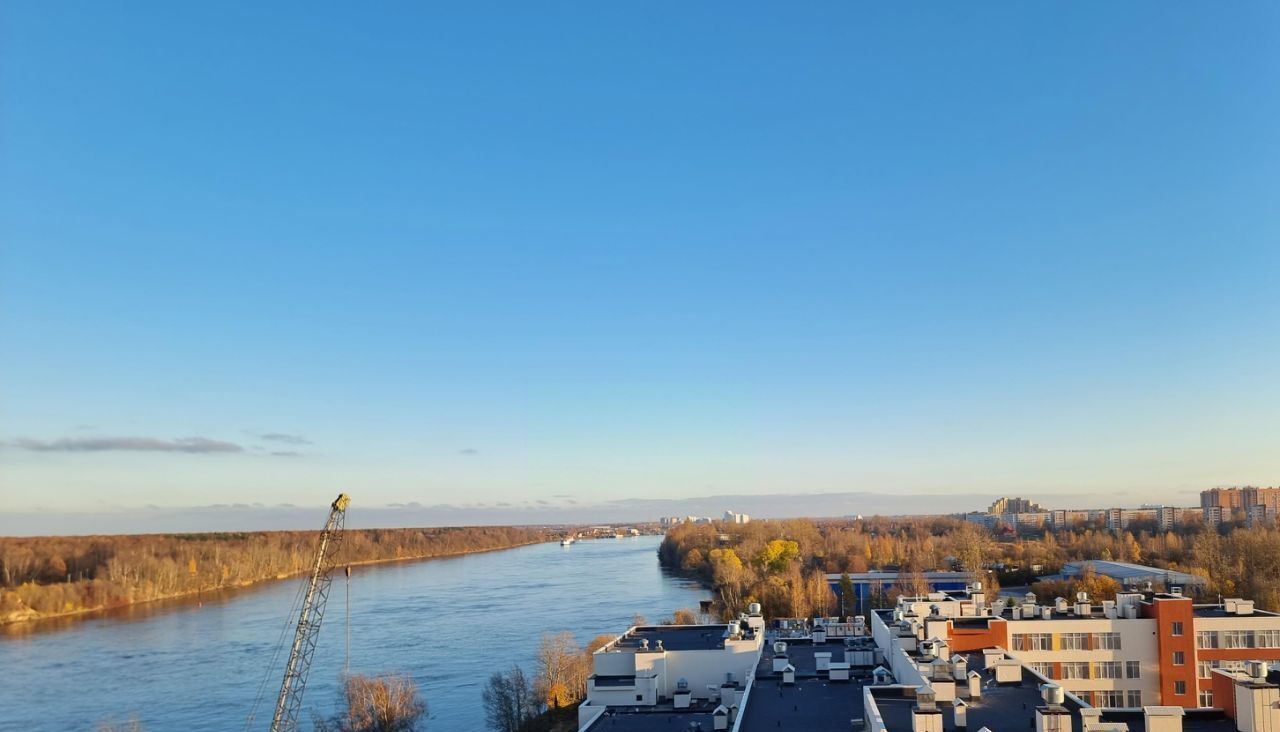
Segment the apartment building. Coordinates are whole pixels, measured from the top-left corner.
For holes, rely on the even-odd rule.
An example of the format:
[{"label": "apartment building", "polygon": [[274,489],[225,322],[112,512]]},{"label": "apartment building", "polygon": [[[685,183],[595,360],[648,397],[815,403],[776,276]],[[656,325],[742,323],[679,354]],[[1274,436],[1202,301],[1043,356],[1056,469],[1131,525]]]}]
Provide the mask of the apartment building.
[{"label": "apartment building", "polygon": [[1248,486],[1244,487],[1218,488],[1201,491],[1201,507],[1207,509],[1217,509],[1224,518],[1230,518],[1234,514],[1242,514],[1251,526],[1260,523],[1274,523],[1280,513],[1280,487],[1261,487]]},{"label": "apartment building", "polygon": [[684,626],[634,626],[592,655],[593,671],[588,678],[586,699],[579,708],[579,726],[587,730],[611,708],[643,709],[648,714],[668,713],[689,718],[692,723],[706,722],[708,731],[714,728],[716,709],[722,706],[727,710],[737,705],[756,666],[764,643],[764,621],[758,605],[752,605],[748,612],[734,623]]},{"label": "apartment building", "polygon": [[1221,605],[1195,605],[1190,598],[1170,593],[1120,593],[1116,599],[1094,604],[1083,593],[1072,601],[1060,597],[1051,605],[1039,605],[1032,594],[1014,608],[985,607],[980,596],[936,595],[931,601],[908,600],[894,611],[894,622],[918,621],[920,635],[944,641],[956,653],[1000,648],[1095,707],[1162,705],[1189,708],[1215,706],[1211,674],[1216,668],[1239,672],[1247,660],[1280,661],[1280,615],[1255,610],[1252,601],[1232,599]]},{"label": "apartment building", "polygon": [[[1044,607],[1030,601],[998,613],[978,588],[903,599],[893,608],[871,613],[871,637],[833,635],[826,619],[792,619],[775,625],[788,631],[787,641],[770,637],[757,613],[728,626],[635,627],[596,655],[589,700],[579,712],[580,732],[759,732],[783,730],[810,732],[961,732],[965,730],[1059,732],[1275,732],[1280,729],[1280,675],[1264,663],[1280,616],[1256,611],[1246,600],[1201,607],[1176,594],[1137,594],[1095,604],[1082,597]],[[638,700],[634,690],[642,677],[653,689],[668,689]],[[1205,708],[1179,703],[1188,693],[1214,705]],[[659,640],[665,655],[649,657]],[[732,647],[751,636],[755,646]],[[1210,678],[1199,679],[1202,663]]]},{"label": "apartment building", "polygon": [[[884,665],[876,670],[871,681],[862,687],[862,722],[848,727],[875,732],[958,732],[965,730],[1060,732],[1270,732],[1280,729],[1280,674],[1270,670],[1265,662],[1250,661],[1244,671],[1214,669],[1212,683],[1215,698],[1222,701],[1216,708],[1196,708],[1154,703],[1131,703],[1125,694],[1071,691],[1040,664],[1024,661],[1019,655],[994,646],[978,651],[958,650],[947,641],[930,635],[932,631],[944,632],[950,624],[980,617],[985,609],[980,599],[949,595],[907,601],[891,611],[879,611],[872,616],[873,635],[884,656]],[[1174,605],[1150,611],[1164,619],[1170,631],[1180,608],[1181,598],[1169,598]],[[846,729],[832,719],[827,726],[792,727],[805,730]],[[1067,645],[1089,646],[1089,642],[1071,641]],[[1053,624],[1040,613],[1037,623]],[[1123,646],[1128,633],[1114,642]],[[1166,645],[1157,637],[1154,643],[1158,648]],[[1052,638],[1042,644],[1052,651]],[[1157,603],[1155,596],[1139,601]],[[1124,617],[1137,623],[1143,618]]]}]

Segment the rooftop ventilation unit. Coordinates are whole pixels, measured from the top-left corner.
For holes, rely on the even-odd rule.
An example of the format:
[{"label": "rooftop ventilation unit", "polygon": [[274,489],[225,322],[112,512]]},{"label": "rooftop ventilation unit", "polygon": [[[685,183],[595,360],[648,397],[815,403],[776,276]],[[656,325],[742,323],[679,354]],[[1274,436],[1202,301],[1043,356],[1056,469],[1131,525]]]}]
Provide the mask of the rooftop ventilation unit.
[{"label": "rooftop ventilation unit", "polygon": [[1056,705],[1061,706],[1065,701],[1065,693],[1063,687],[1057,684],[1048,683],[1040,685],[1040,689],[1043,700],[1048,705]]}]

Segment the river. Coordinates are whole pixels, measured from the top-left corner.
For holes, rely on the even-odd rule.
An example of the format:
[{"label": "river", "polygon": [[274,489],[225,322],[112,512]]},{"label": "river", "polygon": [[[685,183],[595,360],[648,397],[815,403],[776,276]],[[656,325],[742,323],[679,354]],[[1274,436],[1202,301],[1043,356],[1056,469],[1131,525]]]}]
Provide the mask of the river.
[{"label": "river", "polygon": [[[430,706],[428,732],[484,729],[480,691],[491,672],[517,664],[532,672],[534,652],[544,631],[570,630],[583,645],[598,634],[621,632],[637,612],[655,621],[709,596],[698,584],[662,572],[656,556],[659,536],[583,541],[570,547],[548,544],[435,560],[355,567],[348,597],[344,577],[335,577],[304,699],[302,730],[311,729],[310,712],[332,713],[346,656],[345,628],[350,627],[350,664],[352,672],[399,672],[413,676]],[[288,580],[190,602],[145,606],[93,617],[46,621],[0,629],[0,730],[96,730],[99,722],[138,720],[147,732],[242,730],[301,580]],[[283,658],[269,676],[252,730],[267,730],[282,671]]]}]

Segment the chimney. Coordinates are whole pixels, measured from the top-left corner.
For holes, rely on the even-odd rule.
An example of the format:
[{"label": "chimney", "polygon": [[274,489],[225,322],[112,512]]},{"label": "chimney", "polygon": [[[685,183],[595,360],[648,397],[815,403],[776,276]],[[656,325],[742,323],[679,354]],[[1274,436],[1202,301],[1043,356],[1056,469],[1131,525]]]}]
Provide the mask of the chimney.
[{"label": "chimney", "polygon": [[1237,614],[1242,616],[1254,614],[1254,600],[1240,600],[1237,605]]},{"label": "chimney", "polygon": [[961,699],[957,698],[953,700],[954,727],[962,730],[967,729],[967,709],[968,705]]},{"label": "chimney", "polygon": [[794,685],[795,681],[795,667],[789,664],[782,670],[782,685]]},{"label": "chimney", "polygon": [[1051,620],[1052,618],[1053,609],[1049,606],[1044,606],[1041,610],[1042,619],[1047,620]]},{"label": "chimney", "polygon": [[982,695],[982,681],[981,674],[976,671],[971,671],[968,675],[968,690],[970,699],[979,699]]},{"label": "chimney", "polygon": [[1082,732],[1092,732],[1101,722],[1101,717],[1103,710],[1098,708],[1089,707],[1080,709],[1081,725]]},{"label": "chimney", "polygon": [[1237,613],[1237,606],[1240,600],[1235,598],[1228,598],[1224,600],[1224,610],[1226,614],[1232,615]]},{"label": "chimney", "polygon": [[955,681],[962,682],[966,681],[968,672],[967,660],[963,656],[956,654],[951,657],[952,671],[952,677]]},{"label": "chimney", "polygon": [[1040,706],[1036,708],[1035,721],[1035,732],[1071,732],[1071,713],[1061,706],[1055,707]]},{"label": "chimney", "polygon": [[943,732],[943,719],[942,712],[936,706],[934,691],[931,687],[925,685],[917,688],[916,692],[917,704],[913,710],[912,719],[912,732]]},{"label": "chimney", "polygon": [[993,669],[998,661],[1004,657],[1004,653],[1002,651],[995,649],[985,649],[981,652],[983,653],[984,668],[988,670]]},{"label": "chimney", "polygon": [[1146,732],[1182,732],[1183,724],[1184,708],[1180,706],[1145,706],[1143,708]]},{"label": "chimney", "polygon": [[936,710],[936,693],[932,686],[926,685],[919,686],[916,690],[917,708],[930,711]]},{"label": "chimney", "polygon": [[1057,612],[1062,613],[1067,613],[1069,606],[1067,599],[1062,597],[1055,598],[1055,608]]},{"label": "chimney", "polygon": [[773,672],[777,673],[782,672],[790,665],[788,657],[785,653],[773,656],[772,667]]},{"label": "chimney", "polygon": [[713,720],[713,730],[728,730],[729,726],[729,711],[724,705],[720,705],[712,712]]}]

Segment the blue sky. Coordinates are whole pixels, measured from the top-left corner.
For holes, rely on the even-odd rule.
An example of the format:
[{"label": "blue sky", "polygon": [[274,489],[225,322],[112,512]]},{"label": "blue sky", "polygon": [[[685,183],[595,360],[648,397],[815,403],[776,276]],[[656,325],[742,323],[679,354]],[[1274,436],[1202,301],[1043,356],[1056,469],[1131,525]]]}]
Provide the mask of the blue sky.
[{"label": "blue sky", "polygon": [[893,494],[1021,494],[1195,503],[1194,492],[1214,484],[1277,483],[1280,232],[1280,9],[1274,3],[810,3],[802,7],[762,3],[317,4],[19,3],[0,12],[0,490],[11,509],[90,512],[232,503],[323,505],[341,488],[367,505],[564,506],[630,498],[847,491]]}]

